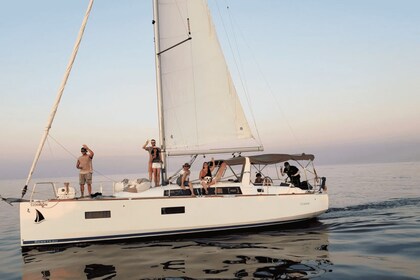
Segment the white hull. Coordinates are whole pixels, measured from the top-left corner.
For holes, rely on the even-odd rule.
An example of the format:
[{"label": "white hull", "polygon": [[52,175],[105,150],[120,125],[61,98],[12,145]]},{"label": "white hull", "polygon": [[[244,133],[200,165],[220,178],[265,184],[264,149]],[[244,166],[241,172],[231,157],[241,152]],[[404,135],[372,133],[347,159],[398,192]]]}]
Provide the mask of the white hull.
[{"label": "white hull", "polygon": [[[178,188],[175,186],[150,189],[142,193],[141,197],[131,198],[123,198],[79,199],[24,202],[20,203],[21,246],[34,246],[136,238],[166,236],[171,235],[265,226],[299,221],[315,217],[325,212],[328,208],[328,195],[321,193],[308,193],[297,188],[281,187],[265,187],[264,193],[258,192],[256,188],[242,187],[242,194],[234,195],[225,195],[162,197],[163,191]],[[38,210],[42,215],[44,219],[36,222]],[[89,218],[85,215],[94,215]],[[161,197],[155,196],[160,193]]]}]

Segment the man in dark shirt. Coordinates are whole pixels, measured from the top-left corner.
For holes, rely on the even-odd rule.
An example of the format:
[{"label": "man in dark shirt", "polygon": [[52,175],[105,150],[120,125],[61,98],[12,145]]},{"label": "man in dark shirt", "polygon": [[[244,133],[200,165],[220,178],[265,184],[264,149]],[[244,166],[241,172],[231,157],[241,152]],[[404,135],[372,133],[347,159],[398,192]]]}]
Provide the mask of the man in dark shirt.
[{"label": "man in dark shirt", "polygon": [[149,175],[149,179],[152,183],[152,179],[153,179],[155,183],[155,187],[160,186],[160,173],[162,166],[162,161],[161,150],[160,148],[156,146],[156,142],[153,138],[151,141],[151,146],[146,146],[149,142],[149,140],[148,139],[144,145],[143,144],[143,149],[149,152],[150,156],[149,157],[148,167]]},{"label": "man in dark shirt", "polygon": [[282,176],[285,174],[289,177],[291,182],[295,187],[299,187],[300,185],[300,173],[299,169],[295,166],[290,165],[288,162],[285,162],[284,165],[284,171],[283,168],[280,169]]}]

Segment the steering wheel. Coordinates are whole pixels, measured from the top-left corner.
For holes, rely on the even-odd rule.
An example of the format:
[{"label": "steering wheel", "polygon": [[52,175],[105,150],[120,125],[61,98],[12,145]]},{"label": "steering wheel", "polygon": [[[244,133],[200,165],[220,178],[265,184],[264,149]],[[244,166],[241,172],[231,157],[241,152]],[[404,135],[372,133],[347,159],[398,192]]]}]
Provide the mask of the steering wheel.
[{"label": "steering wheel", "polygon": [[272,179],[269,177],[265,177],[263,180],[263,186],[271,186],[273,183]]}]

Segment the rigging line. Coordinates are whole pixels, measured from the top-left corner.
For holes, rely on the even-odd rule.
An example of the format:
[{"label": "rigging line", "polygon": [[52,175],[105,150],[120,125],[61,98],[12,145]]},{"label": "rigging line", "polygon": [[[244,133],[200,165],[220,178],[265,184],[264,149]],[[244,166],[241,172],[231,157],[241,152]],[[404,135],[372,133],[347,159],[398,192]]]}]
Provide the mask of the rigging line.
[{"label": "rigging line", "polygon": [[[77,160],[79,158],[69,150],[50,134],[49,133],[49,138],[50,138],[58,145],[69,154],[75,159]],[[109,180],[113,182],[117,182],[115,180],[105,175],[96,169],[93,169],[94,172]]]},{"label": "rigging line", "polygon": [[[178,2],[176,1],[175,1],[176,3],[175,4],[177,8],[179,14],[179,18],[180,17],[182,22],[183,22],[183,18],[180,6]],[[189,19],[187,16],[187,22],[188,20],[187,26],[183,25],[184,29],[185,27],[185,31],[190,37],[189,26]],[[189,16],[188,5],[185,6],[186,10],[186,14],[188,17],[188,14]]]},{"label": "rigging line", "polygon": [[64,91],[64,89],[68,79],[76,57],[86,26],[93,4],[94,0],[90,0],[82,22],[82,26],[80,27],[78,35],[70,58],[64,75],[57,94],[56,99],[50,113],[50,115],[42,137],[32,164],[26,180],[25,186],[22,191],[22,197],[25,195],[29,181],[30,181],[38,161],[50,129],[52,125],[55,116],[58,109],[59,104]]},{"label": "rigging line", "polygon": [[[240,81],[245,94],[246,100],[247,100],[248,108],[249,108],[257,135],[258,140],[260,144],[262,143],[260,135],[256,121],[255,115],[252,108],[249,93],[247,89],[246,80],[242,77],[245,76],[240,69],[241,67],[243,68],[241,61],[240,53],[239,50],[236,38],[237,37],[233,36],[236,48],[239,58],[239,64],[240,62],[241,66],[238,66],[238,59],[237,59],[231,43],[230,37],[228,34],[227,29],[225,23],[221,14],[220,8],[216,1],[215,1],[224,30],[227,38],[228,44],[232,54],[235,66],[238,72]],[[227,6],[228,14],[230,19],[231,25],[232,27],[233,25],[231,19],[231,15],[229,12],[229,6]],[[235,36],[235,32],[231,32],[234,34]],[[233,26],[232,29],[233,31]]]},{"label": "rigging line", "polygon": [[256,121],[256,120],[253,108],[251,105],[251,100],[248,88],[247,81],[245,74],[244,67],[242,63],[243,59],[241,58],[241,54],[239,50],[239,45],[237,39],[236,33],[234,28],[235,26],[232,21],[233,16],[230,12],[230,9],[228,5],[227,9],[231,26],[233,31],[233,36],[236,47],[238,53],[240,66],[242,70],[244,78],[244,81],[241,80],[242,83],[244,83],[244,89],[248,104],[253,120],[254,125],[257,133],[258,141],[262,144],[261,139]]},{"label": "rigging line", "polygon": [[54,159],[54,154],[52,148],[52,147],[48,139],[48,137],[46,140],[48,148],[49,148],[50,153]]},{"label": "rigging line", "polygon": [[117,181],[107,176],[101,172],[95,169],[93,169],[94,172],[103,177],[114,183],[117,182]]},{"label": "rigging line", "polygon": [[56,139],[51,135],[51,132],[49,135],[49,139],[50,138],[58,145],[69,154],[75,159],[77,159],[77,156],[70,151]]},{"label": "rigging line", "polygon": [[265,75],[257,61],[252,50],[245,40],[245,45],[251,50],[251,54],[255,64],[256,64],[258,70],[263,79],[266,84],[268,91],[271,95],[275,102],[275,104],[279,109],[280,113],[281,111],[282,116],[286,123],[293,137],[297,143],[301,150],[303,146],[300,140],[297,136],[292,127],[289,120],[288,119],[278,100],[274,94],[269,82],[268,81]]},{"label": "rigging line", "polygon": [[[255,53],[248,43],[245,36],[244,35],[241,31],[241,29],[238,29],[244,43],[249,50],[253,60],[256,66],[258,71],[262,77],[268,89],[268,91],[271,95],[274,100],[276,105],[281,113],[293,137],[297,143],[301,150],[304,147],[294,131],[285,113],[280,104],[280,103],[274,94],[272,89],[271,88],[270,84],[267,79],[266,76],[262,70],[260,64],[259,66],[258,61],[254,55]],[[238,26],[238,23],[234,25]],[[236,23],[236,21],[233,22]]]},{"label": "rigging line", "polygon": [[[179,168],[174,174],[175,175],[170,176],[168,179],[168,181],[171,181],[174,177],[178,176],[178,175],[183,168],[183,167]],[[190,160],[189,162],[190,166],[192,166],[198,156],[198,154],[194,155],[193,155]]]}]

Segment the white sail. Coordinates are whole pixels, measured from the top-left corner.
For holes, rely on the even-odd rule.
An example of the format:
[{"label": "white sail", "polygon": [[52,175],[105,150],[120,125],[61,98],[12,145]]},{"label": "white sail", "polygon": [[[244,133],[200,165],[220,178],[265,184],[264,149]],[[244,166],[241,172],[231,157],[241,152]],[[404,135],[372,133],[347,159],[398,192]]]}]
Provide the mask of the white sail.
[{"label": "white sail", "polygon": [[262,148],[254,139],[238,97],[221,49],[206,1],[196,0],[159,0],[157,5],[158,17],[157,23],[158,31],[158,57],[160,65],[161,94],[164,141],[167,154],[183,154],[242,151],[261,150]]}]

